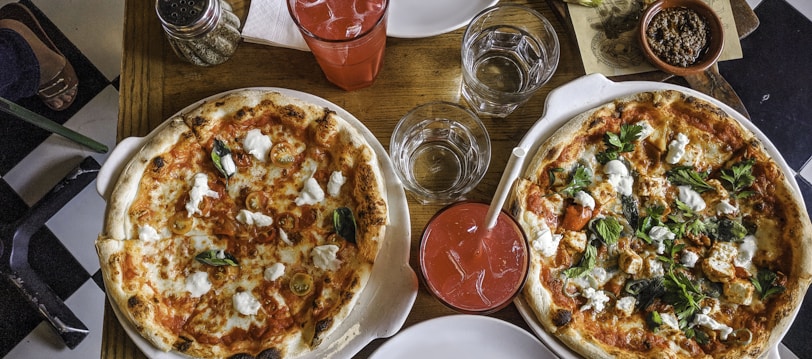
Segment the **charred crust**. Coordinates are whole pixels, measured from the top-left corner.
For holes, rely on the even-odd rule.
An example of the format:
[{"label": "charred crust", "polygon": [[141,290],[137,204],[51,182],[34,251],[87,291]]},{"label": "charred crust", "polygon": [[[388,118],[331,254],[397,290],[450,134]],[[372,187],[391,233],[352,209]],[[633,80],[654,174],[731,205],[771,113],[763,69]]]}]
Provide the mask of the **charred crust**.
[{"label": "charred crust", "polygon": [[175,350],[179,352],[185,352],[189,350],[192,344],[192,340],[183,336],[179,336],[178,339],[179,339],[174,345]]},{"label": "charred crust", "polygon": [[246,109],[240,109],[236,112],[235,117],[237,119],[241,119],[245,117],[247,113],[245,110]]},{"label": "charred crust", "polygon": [[315,328],[314,327],[315,331],[314,339],[320,335],[318,334],[320,334],[325,331],[331,326],[333,321],[332,318],[326,318],[321,320],[320,320],[316,323]]},{"label": "charred crust", "polygon": [[140,305],[141,303],[137,296],[132,296],[127,300],[127,304],[129,308],[134,308]]},{"label": "charred crust", "polygon": [[204,117],[200,116],[195,116],[192,120],[192,125],[196,127],[201,126],[207,123],[207,121]]},{"label": "charred crust", "polygon": [[165,164],[165,163],[164,159],[160,156],[156,156],[152,161],[152,171],[154,172],[158,172],[162,169]]},{"label": "charred crust", "polygon": [[552,319],[554,324],[559,327],[565,326],[571,322],[572,318],[572,314],[569,310],[559,309],[554,314]]},{"label": "charred crust", "polygon": [[282,355],[281,351],[276,348],[271,348],[264,350],[255,358],[260,359],[281,359]]}]

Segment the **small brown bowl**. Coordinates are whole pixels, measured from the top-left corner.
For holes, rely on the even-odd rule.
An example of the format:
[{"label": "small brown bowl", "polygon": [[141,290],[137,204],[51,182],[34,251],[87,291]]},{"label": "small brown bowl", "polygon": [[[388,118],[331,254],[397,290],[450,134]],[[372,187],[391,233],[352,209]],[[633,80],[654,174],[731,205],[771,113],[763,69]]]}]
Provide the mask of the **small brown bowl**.
[{"label": "small brown bowl", "polygon": [[[720,19],[711,7],[700,0],[659,0],[648,6],[641,17],[638,32],[638,38],[642,51],[649,62],[662,71],[679,76],[691,75],[704,71],[715,63],[720,56],[724,45],[723,27]],[[705,50],[692,65],[685,67],[670,64],[658,57],[648,43],[646,33],[650,23],[656,14],[668,8],[686,8],[695,11],[705,20],[710,30],[710,38]]]}]

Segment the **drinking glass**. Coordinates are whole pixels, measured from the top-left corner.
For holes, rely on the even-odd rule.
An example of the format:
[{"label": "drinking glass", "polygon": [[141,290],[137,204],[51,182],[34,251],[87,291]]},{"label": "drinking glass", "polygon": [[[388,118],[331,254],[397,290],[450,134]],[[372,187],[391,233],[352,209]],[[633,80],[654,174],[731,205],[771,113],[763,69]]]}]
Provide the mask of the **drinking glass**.
[{"label": "drinking glass", "polygon": [[473,112],[457,104],[441,101],[421,105],[408,112],[399,122],[393,131],[390,143],[390,155],[396,171],[404,186],[421,203],[446,203],[459,199],[478,184],[487,171],[491,153],[490,138],[484,125]]},{"label": "drinking glass", "polygon": [[347,91],[363,88],[372,85],[382,66],[386,39],[386,22],[389,0],[287,0],[288,8],[291,15],[322,70],[329,81]]},{"label": "drinking glass", "polygon": [[507,116],[526,101],[551,78],[558,65],[560,50],[557,35],[549,21],[536,11],[525,6],[512,4],[503,4],[487,8],[478,14],[469,24],[464,34],[461,51],[463,80],[462,85],[462,94],[468,104],[480,114],[501,118]]}]

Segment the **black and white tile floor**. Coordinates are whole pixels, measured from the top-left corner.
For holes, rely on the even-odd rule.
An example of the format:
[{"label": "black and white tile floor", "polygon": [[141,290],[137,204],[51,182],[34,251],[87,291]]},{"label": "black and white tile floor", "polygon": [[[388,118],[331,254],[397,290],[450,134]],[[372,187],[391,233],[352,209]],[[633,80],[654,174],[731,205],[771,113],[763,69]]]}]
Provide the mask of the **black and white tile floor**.
[{"label": "black and white tile floor", "polygon": [[[100,230],[105,204],[96,192],[94,181],[53,217],[33,236],[29,257],[31,266],[89,328],[90,333],[74,350],[68,348],[6,279],[0,279],[0,356],[7,358],[96,358],[100,357],[104,296],[93,242]],[[809,68],[812,48],[812,0],[747,0],[755,9],[762,23],[756,32],[743,41],[745,59],[721,64],[720,69],[743,99],[755,122],[775,144],[795,171],[807,202],[812,204],[812,142],[808,137],[812,132],[812,72]],[[20,104],[101,142],[112,148],[115,143],[118,106],[118,79],[122,54],[123,1],[95,0],[21,0],[27,5],[34,8],[44,28],[75,67],[80,79],[79,97],[70,109],[58,113],[50,111],[36,98],[21,100]],[[65,139],[0,114],[0,223],[14,222],[86,156],[102,164],[107,155],[93,153]],[[785,344],[800,357],[812,357],[812,345],[809,340],[812,330],[812,323],[797,323],[792,329],[794,341],[785,340]],[[808,295],[802,311],[812,312],[812,301]],[[766,52],[761,46],[774,43],[777,47]],[[766,56],[762,59],[754,58],[756,53]],[[0,0],[0,6],[13,1]]]}]

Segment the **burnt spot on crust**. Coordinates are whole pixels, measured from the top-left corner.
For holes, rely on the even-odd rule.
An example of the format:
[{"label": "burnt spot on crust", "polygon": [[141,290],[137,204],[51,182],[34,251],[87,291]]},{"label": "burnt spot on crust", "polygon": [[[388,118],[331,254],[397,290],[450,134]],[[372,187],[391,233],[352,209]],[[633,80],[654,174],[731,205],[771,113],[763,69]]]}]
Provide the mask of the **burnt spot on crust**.
[{"label": "burnt spot on crust", "polygon": [[183,353],[187,351],[191,348],[192,342],[192,340],[183,336],[179,336],[177,341],[176,341],[173,346],[176,351]]},{"label": "burnt spot on crust", "polygon": [[243,108],[244,109],[239,109],[235,114],[235,119],[240,120],[242,119],[248,114],[246,110]]},{"label": "burnt spot on crust", "polygon": [[205,125],[208,122],[207,119],[201,116],[195,116],[191,121],[193,126],[197,127]]},{"label": "burnt spot on crust", "polygon": [[315,324],[314,331],[314,335],[311,344],[313,347],[318,346],[321,342],[323,338],[319,336],[326,331],[326,330],[332,326],[333,320],[332,318],[326,318],[321,320],[320,320]]},{"label": "burnt spot on crust", "polygon": [[281,359],[282,357],[282,352],[275,348],[271,348],[263,351],[255,358],[260,359]]},{"label": "burnt spot on crust", "polygon": [[154,172],[158,172],[164,167],[165,163],[164,159],[160,156],[156,156],[152,161],[152,171]]},{"label": "burnt spot on crust", "polygon": [[133,296],[128,299],[127,304],[130,309],[135,308],[141,305],[142,303],[140,300],[137,296]]},{"label": "burnt spot on crust", "polygon": [[572,313],[568,310],[560,309],[555,312],[552,318],[553,322],[556,326],[561,327],[569,324],[572,319]]}]

